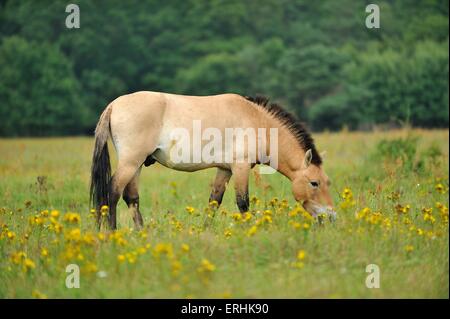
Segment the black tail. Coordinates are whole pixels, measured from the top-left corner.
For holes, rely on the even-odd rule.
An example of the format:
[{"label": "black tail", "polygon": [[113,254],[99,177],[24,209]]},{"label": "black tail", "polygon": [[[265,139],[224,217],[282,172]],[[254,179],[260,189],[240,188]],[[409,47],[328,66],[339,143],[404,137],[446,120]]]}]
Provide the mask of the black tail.
[{"label": "black tail", "polygon": [[97,125],[95,132],[95,145],[92,159],[90,191],[90,202],[91,208],[95,208],[97,212],[97,222],[100,222],[99,218],[100,216],[100,207],[103,205],[109,205],[109,197],[110,191],[109,186],[111,178],[111,168],[107,140],[111,129],[109,124],[111,109],[109,105],[102,114]]}]

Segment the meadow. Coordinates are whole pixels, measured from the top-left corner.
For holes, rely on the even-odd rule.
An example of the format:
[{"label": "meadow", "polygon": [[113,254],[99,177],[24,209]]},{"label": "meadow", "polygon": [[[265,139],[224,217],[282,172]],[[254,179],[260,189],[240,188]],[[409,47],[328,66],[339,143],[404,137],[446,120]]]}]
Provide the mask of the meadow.
[{"label": "meadow", "polygon": [[[118,231],[96,230],[88,202],[88,189],[93,139],[85,137],[65,138],[0,139],[0,298],[449,298],[448,170],[449,160],[449,130],[433,130],[403,129],[389,132],[347,132],[314,134],[319,151],[327,150],[324,166],[332,181],[332,191],[338,216],[334,223],[316,221],[293,201],[289,181],[281,175],[252,175],[250,188],[251,208],[245,215],[238,214],[231,181],[220,208],[207,204],[215,169],[192,173],[178,172],[156,165],[143,169],[141,177],[140,202],[145,225],[144,230],[134,231],[131,217],[123,201],[118,205]],[[66,288],[66,266],[70,264],[78,264],[81,270],[80,288]],[[380,288],[366,288],[366,267],[374,263],[380,268]]]}]

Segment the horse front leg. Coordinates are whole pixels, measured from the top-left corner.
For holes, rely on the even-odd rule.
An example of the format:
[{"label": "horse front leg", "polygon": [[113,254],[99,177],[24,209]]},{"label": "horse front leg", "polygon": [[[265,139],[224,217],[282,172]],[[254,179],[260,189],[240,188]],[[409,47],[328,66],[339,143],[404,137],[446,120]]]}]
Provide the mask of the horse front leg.
[{"label": "horse front leg", "polygon": [[245,163],[246,164],[235,164],[232,170],[234,177],[236,197],[236,202],[239,209],[241,213],[248,212],[249,208],[248,182],[250,170],[251,168],[249,164]]},{"label": "horse front leg", "polygon": [[232,173],[230,170],[222,169],[223,168],[218,168],[213,186],[213,188],[210,195],[209,202],[216,201],[220,207],[226,187],[231,177]]}]

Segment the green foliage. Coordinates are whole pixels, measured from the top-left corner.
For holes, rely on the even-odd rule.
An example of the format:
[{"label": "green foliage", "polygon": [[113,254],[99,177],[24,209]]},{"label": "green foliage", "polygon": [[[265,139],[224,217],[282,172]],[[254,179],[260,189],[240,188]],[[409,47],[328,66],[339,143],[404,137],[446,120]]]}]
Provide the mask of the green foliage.
[{"label": "green foliage", "polygon": [[0,117],[2,121],[0,128],[0,135],[8,136],[23,135],[50,135],[73,134],[79,133],[83,128],[82,123],[86,119],[88,110],[83,105],[78,82],[73,73],[70,61],[60,52],[58,48],[46,43],[40,44],[28,42],[21,38],[13,36],[3,40],[0,50],[0,97],[2,103],[0,110]]},{"label": "green foliage", "polygon": [[[321,45],[312,45],[302,50],[288,49],[280,59],[277,68],[279,72],[280,93],[286,98],[290,105],[297,105],[300,110],[310,105],[315,101],[331,93],[333,89],[340,85],[341,73],[341,69],[344,64],[345,58],[337,49],[331,48]],[[303,113],[299,111],[296,113]]]},{"label": "green foliage", "polygon": [[264,94],[280,102],[317,130],[327,129],[336,130],[346,126],[352,129],[366,129],[378,124],[401,125],[405,123],[425,127],[448,127],[448,1],[380,1],[381,15],[381,29],[366,29],[363,24],[366,16],[364,2],[349,0],[311,2],[306,0],[286,1],[265,0],[261,2],[233,0],[197,1],[193,0],[151,1],[77,1],[81,11],[81,28],[70,30],[64,26],[66,2],[26,1],[7,0],[0,3],[0,81],[2,125],[0,135],[15,135],[80,134],[92,131],[98,115],[109,102],[120,95],[139,90],[163,91],[184,94],[212,94],[232,92],[248,95]]},{"label": "green foliage", "polygon": [[417,148],[418,137],[408,136],[405,138],[400,138],[389,140],[383,139],[377,144],[376,149],[376,154],[379,158],[390,161],[401,161],[402,167],[407,171],[411,171],[414,167],[415,160]]},{"label": "green foliage", "polygon": [[388,162],[399,166],[402,172],[408,174],[414,172],[422,174],[426,174],[431,172],[433,168],[435,169],[440,167],[442,163],[444,155],[441,149],[437,144],[433,143],[420,152],[419,153],[418,146],[419,138],[416,136],[409,135],[405,138],[385,139],[380,140],[376,146],[372,159],[376,162],[379,161]]},{"label": "green foliage", "polygon": [[448,59],[448,42],[441,44],[427,41],[418,43],[412,49],[399,52],[391,50],[368,52],[358,57],[346,66],[343,77],[347,79],[346,86],[339,93],[322,99],[311,108],[309,115],[316,128],[325,128],[338,129],[344,124],[352,128],[362,128],[369,127],[375,124],[389,123],[395,126],[407,124],[423,127],[448,127],[449,122],[448,79],[449,64]]},{"label": "green foliage", "polygon": [[426,170],[430,171],[434,168],[435,169],[441,169],[445,161],[446,157],[437,143],[435,141],[429,145],[421,154],[421,162],[423,163],[424,169],[422,170]]}]

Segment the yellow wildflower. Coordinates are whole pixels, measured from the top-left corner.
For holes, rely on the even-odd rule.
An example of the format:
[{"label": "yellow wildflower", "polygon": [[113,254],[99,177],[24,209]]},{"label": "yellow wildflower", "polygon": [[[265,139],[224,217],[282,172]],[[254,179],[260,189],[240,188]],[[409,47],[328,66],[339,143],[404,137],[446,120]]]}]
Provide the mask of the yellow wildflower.
[{"label": "yellow wildflower", "polygon": [[253,225],[247,232],[247,236],[249,236],[249,237],[254,235],[254,233],[255,235],[258,229],[256,225]]},{"label": "yellow wildflower", "polygon": [[242,221],[244,222],[248,221],[252,218],[252,214],[248,212],[245,212],[242,217]]},{"label": "yellow wildflower", "polygon": [[31,259],[27,258],[26,257],[23,261],[23,268],[24,272],[28,272],[28,271],[33,269],[35,268],[35,264]]},{"label": "yellow wildflower", "polygon": [[75,224],[79,223],[81,219],[80,215],[77,213],[66,213],[64,216],[64,221],[67,222]]},{"label": "yellow wildflower", "polygon": [[346,188],[342,191],[341,196],[341,198],[344,200],[340,203],[340,207],[343,209],[346,209],[351,207],[355,205],[356,203],[356,202],[353,198],[353,194],[350,188]]},{"label": "yellow wildflower", "polygon": [[146,249],[145,247],[140,247],[137,249],[137,253],[141,255],[145,254],[147,250]]},{"label": "yellow wildflower", "polygon": [[269,204],[273,207],[274,207],[276,206],[278,202],[278,198],[276,197],[271,199]]},{"label": "yellow wildflower", "polygon": [[46,248],[42,248],[41,251],[41,257],[45,258],[49,256],[49,252]]},{"label": "yellow wildflower", "polygon": [[228,238],[232,236],[232,231],[229,229],[225,229],[224,234],[226,238]]},{"label": "yellow wildflower", "polygon": [[289,218],[290,217],[294,217],[298,215],[298,210],[296,209],[293,210],[288,213]]},{"label": "yellow wildflower", "polygon": [[279,206],[282,210],[288,208],[289,206],[289,204],[287,200],[285,199],[284,199],[280,202]]},{"label": "yellow wildflower", "polygon": [[98,268],[97,265],[91,262],[87,262],[83,269],[83,270],[88,273],[92,273],[97,272]]},{"label": "yellow wildflower", "polygon": [[414,246],[410,245],[406,245],[405,247],[405,251],[408,252],[408,253],[413,251],[414,250]]},{"label": "yellow wildflower", "polygon": [[232,216],[232,218],[236,221],[241,221],[242,219],[242,214],[240,213],[234,213]]},{"label": "yellow wildflower", "polygon": [[304,262],[300,261],[296,261],[291,263],[291,267],[295,268],[300,269],[304,267]]},{"label": "yellow wildflower", "polygon": [[181,270],[182,268],[182,264],[178,260],[174,260],[174,262],[173,260],[171,264],[172,270],[172,274],[175,276],[177,276]]},{"label": "yellow wildflower", "polygon": [[20,251],[18,252],[12,253],[10,259],[12,263],[16,264],[20,264],[26,257],[26,253],[22,251]]},{"label": "yellow wildflower", "polygon": [[435,185],[435,190],[440,193],[442,194],[446,193],[447,189],[446,188],[442,183],[439,183]]},{"label": "yellow wildflower", "polygon": [[82,241],[87,245],[91,245],[95,244],[96,240],[94,235],[92,233],[88,233],[84,235]]},{"label": "yellow wildflower", "polygon": [[31,295],[32,295],[33,298],[38,299],[47,299],[47,296],[44,294],[36,290],[33,290]]},{"label": "yellow wildflower", "polygon": [[295,229],[301,229],[302,225],[300,222],[293,221],[289,221],[288,224],[289,224]]},{"label": "yellow wildflower", "polygon": [[268,216],[272,216],[273,215],[271,210],[265,210],[263,213],[263,215]]},{"label": "yellow wildflower", "polygon": [[199,272],[211,272],[215,271],[216,267],[215,265],[211,263],[208,259],[202,259],[202,260],[198,269]]},{"label": "yellow wildflower", "polygon": [[214,209],[216,209],[220,206],[219,205],[218,201],[214,200],[213,200],[209,202],[209,206]]},{"label": "yellow wildflower", "polygon": [[6,235],[9,240],[13,240],[16,236],[15,232],[11,231],[7,231]]},{"label": "yellow wildflower", "polygon": [[253,195],[250,199],[250,203],[253,205],[258,205],[260,201],[257,197]]},{"label": "yellow wildflower", "polygon": [[157,257],[164,254],[168,257],[170,258],[174,257],[172,244],[158,243],[153,250],[153,254]]},{"label": "yellow wildflower", "polygon": [[133,253],[129,253],[125,254],[125,256],[127,260],[130,264],[134,264],[136,262],[137,258],[137,254]]},{"label": "yellow wildflower", "polygon": [[53,210],[50,212],[50,216],[56,219],[57,218],[60,216],[60,212],[57,210]]},{"label": "yellow wildflower", "polygon": [[301,261],[305,259],[306,255],[306,252],[303,250],[299,250],[297,254],[297,259]]},{"label": "yellow wildflower", "polygon": [[81,230],[78,228],[76,228],[66,232],[65,235],[65,239],[71,241],[79,241],[81,238]]},{"label": "yellow wildflower", "polygon": [[106,205],[102,205],[104,206],[101,206],[100,210],[100,214],[102,217],[106,217],[109,213],[109,207]]},{"label": "yellow wildflower", "polygon": [[358,220],[363,219],[370,215],[371,211],[370,208],[366,207],[364,208],[356,214],[356,219]]},{"label": "yellow wildflower", "polygon": [[263,223],[272,223],[272,217],[268,215],[264,215],[262,219]]},{"label": "yellow wildflower", "polygon": [[402,204],[397,204],[395,207],[396,212],[399,213],[407,214],[408,213],[410,209],[410,205],[409,204],[405,206],[400,205]]},{"label": "yellow wildflower", "polygon": [[106,241],[106,237],[105,233],[98,233],[98,234],[97,236],[100,241]]}]

